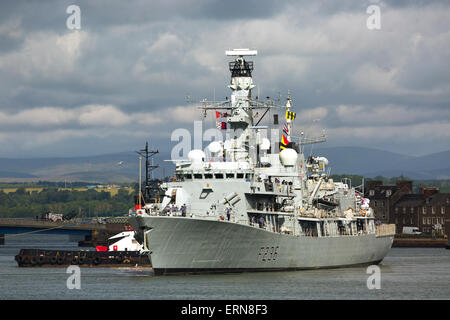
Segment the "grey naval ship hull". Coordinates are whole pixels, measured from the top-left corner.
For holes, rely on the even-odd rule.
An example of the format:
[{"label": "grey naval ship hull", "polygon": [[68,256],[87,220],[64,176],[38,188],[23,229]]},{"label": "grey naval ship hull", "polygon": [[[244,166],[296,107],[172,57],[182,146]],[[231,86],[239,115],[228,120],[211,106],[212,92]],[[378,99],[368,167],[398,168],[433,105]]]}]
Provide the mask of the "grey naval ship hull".
[{"label": "grey naval ship hull", "polygon": [[147,234],[147,241],[150,259],[155,274],[232,272],[293,270],[325,268],[332,268],[376,264],[380,263],[392,246],[393,235],[379,237],[374,234],[351,236],[327,237],[315,237],[295,236],[271,232],[256,227],[237,224],[232,222],[179,217],[152,216],[148,217],[134,216],[129,221],[137,230],[152,229]]}]

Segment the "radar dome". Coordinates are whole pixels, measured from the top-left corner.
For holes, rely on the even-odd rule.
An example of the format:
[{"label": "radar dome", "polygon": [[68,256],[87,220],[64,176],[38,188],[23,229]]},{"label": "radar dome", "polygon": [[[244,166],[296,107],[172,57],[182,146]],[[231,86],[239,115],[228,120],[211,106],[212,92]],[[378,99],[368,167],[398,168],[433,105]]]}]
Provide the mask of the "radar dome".
[{"label": "radar dome", "polygon": [[289,148],[285,148],[287,149],[282,150],[279,154],[280,161],[283,166],[287,167],[291,167],[295,166],[296,162],[297,162],[298,156],[297,152],[293,149]]},{"label": "radar dome", "polygon": [[213,142],[209,144],[208,148],[211,153],[216,154],[222,151],[222,147],[219,141],[214,141]]},{"label": "radar dome", "polygon": [[191,150],[188,154],[188,159],[193,163],[201,163],[205,158],[205,154],[202,150],[198,149],[193,149],[195,150]]}]

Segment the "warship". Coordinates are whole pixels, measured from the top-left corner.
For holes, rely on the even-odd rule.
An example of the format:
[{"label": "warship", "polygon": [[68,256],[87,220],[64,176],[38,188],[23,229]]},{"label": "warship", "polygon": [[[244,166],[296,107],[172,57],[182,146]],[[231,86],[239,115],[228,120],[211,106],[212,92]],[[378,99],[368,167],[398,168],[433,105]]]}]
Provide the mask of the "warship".
[{"label": "warship", "polygon": [[[229,135],[225,141],[213,141],[204,150],[196,149],[189,151],[187,159],[174,160],[176,179],[160,184],[165,195],[160,202],[140,205],[128,221],[136,230],[136,238],[143,246],[142,252],[149,256],[155,274],[267,271],[331,268],[377,264],[381,262],[391,248],[396,225],[384,225],[376,222],[368,200],[363,197],[363,193],[348,180],[337,182],[330,178],[327,158],[318,156],[305,156],[305,145],[326,141],[326,135],[308,139],[302,134],[295,137],[293,127],[296,115],[292,108],[292,100],[288,94],[285,105],[277,104],[269,98],[263,100],[252,96],[252,90],[255,86],[252,79],[253,61],[247,61],[249,56],[256,56],[257,50],[235,49],[226,52],[234,61],[229,62],[231,98],[223,101],[204,102],[199,107],[203,113],[210,111],[227,118],[218,127],[228,127]],[[260,125],[260,121],[268,111],[282,112],[284,123],[280,141],[271,141],[267,138],[269,127]],[[279,122],[276,115],[273,122]]]}]

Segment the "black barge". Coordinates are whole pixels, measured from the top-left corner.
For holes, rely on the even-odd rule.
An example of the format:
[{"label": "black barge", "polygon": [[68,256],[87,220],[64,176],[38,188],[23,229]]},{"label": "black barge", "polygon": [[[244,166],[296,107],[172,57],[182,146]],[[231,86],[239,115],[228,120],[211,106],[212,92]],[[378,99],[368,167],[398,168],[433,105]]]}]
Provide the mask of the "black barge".
[{"label": "black barge", "polygon": [[76,265],[82,267],[130,267],[134,266],[145,267],[151,267],[151,263],[148,254],[141,254],[137,251],[78,251],[56,250],[32,249],[21,249],[18,255],[14,256],[17,262],[19,267],[66,267],[70,265]]}]

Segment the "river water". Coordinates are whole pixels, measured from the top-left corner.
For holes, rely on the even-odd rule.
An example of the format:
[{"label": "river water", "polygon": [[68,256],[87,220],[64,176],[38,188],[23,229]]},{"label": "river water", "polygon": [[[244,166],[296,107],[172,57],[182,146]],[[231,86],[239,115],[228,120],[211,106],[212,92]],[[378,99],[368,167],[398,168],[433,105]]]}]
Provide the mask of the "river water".
[{"label": "river water", "polygon": [[450,299],[450,251],[442,248],[392,248],[388,255],[379,266],[381,271],[380,289],[368,289],[367,282],[371,274],[367,273],[367,268],[363,267],[302,271],[226,274],[216,275],[192,275],[154,276],[150,268],[81,268],[80,289],[68,289],[67,282],[70,275],[65,268],[19,268],[14,258],[21,248],[64,249],[80,250],[76,242],[71,242],[67,235],[28,235],[27,236],[6,238],[6,244],[0,247],[0,299],[22,299],[26,300],[45,299],[53,300],[58,299],[111,299],[202,300],[246,300],[337,299]]}]

